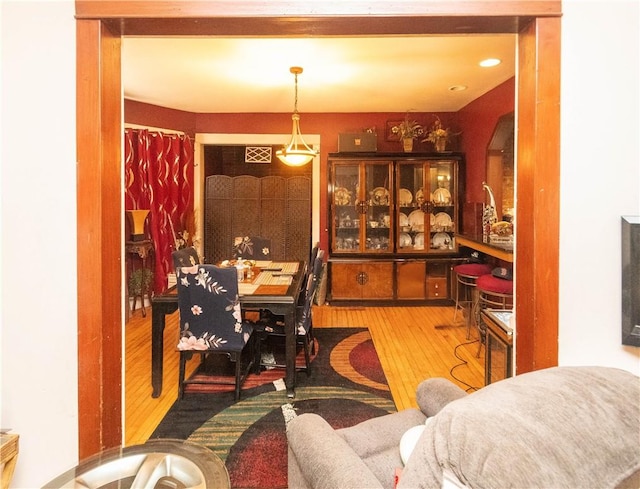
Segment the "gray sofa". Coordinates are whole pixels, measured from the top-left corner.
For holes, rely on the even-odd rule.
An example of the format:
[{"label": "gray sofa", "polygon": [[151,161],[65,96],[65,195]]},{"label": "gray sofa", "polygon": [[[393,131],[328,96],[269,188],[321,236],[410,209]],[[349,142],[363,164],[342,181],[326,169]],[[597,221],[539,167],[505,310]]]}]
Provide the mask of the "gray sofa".
[{"label": "gray sofa", "polygon": [[[287,426],[289,488],[338,489],[374,488],[389,489],[394,487],[394,472],[401,467],[397,488],[467,487],[502,488],[640,488],[640,378],[626,371],[603,367],[556,367],[520,375],[489,385],[469,395],[445,379],[436,378],[423,381],[416,392],[419,409],[410,409],[372,419],[345,429],[335,430],[316,414],[302,414],[291,421]],[[431,417],[403,468],[399,447],[404,432],[417,425],[424,424],[427,417]]]}]

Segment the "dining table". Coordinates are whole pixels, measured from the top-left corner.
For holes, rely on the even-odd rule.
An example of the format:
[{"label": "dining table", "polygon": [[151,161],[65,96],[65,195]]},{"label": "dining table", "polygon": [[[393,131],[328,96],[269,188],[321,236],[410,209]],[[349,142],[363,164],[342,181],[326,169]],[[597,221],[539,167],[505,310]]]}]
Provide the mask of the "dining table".
[{"label": "dining table", "polygon": [[[302,288],[305,265],[305,261],[257,261],[254,266],[246,268],[247,273],[239,273],[239,301],[243,311],[254,311],[267,310],[274,314],[283,316],[285,327],[285,355],[286,359],[285,384],[288,398],[295,398],[296,370],[295,366],[296,350],[296,305]],[[178,300],[177,287],[175,284],[163,293],[155,295],[152,299],[151,372],[152,398],[160,397],[163,385],[163,369],[164,335],[166,316],[178,310]],[[176,345],[180,332],[176,331]],[[227,262],[227,266],[234,266],[233,262]]]}]

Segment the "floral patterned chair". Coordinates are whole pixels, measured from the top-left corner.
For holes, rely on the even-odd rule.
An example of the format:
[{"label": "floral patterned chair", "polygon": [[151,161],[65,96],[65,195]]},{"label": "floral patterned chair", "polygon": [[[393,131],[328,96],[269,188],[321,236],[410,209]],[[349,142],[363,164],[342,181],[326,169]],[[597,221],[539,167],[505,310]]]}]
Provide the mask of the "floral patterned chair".
[{"label": "floral patterned chair", "polygon": [[200,263],[200,259],[197,252],[195,248],[191,246],[177,250],[172,253],[172,258],[175,270],[181,267],[191,267],[195,265]]},{"label": "floral patterned chair", "polygon": [[[177,268],[178,299],[180,318],[180,338],[177,348],[180,353],[179,382],[179,397],[183,398],[185,384],[228,384],[235,385],[235,399],[239,400],[241,387],[254,364],[256,355],[253,325],[243,319],[238,296],[237,272],[235,268],[222,268],[207,264]],[[223,376],[204,375],[206,359],[211,355],[226,355],[235,365],[235,379],[231,381]],[[186,380],[185,371],[186,361],[195,353],[199,353],[201,357],[200,367]]]},{"label": "floral patterned chair", "polygon": [[269,239],[257,236],[246,236],[242,237],[234,237],[233,254],[234,260],[238,258],[260,260],[271,260],[271,242]]}]

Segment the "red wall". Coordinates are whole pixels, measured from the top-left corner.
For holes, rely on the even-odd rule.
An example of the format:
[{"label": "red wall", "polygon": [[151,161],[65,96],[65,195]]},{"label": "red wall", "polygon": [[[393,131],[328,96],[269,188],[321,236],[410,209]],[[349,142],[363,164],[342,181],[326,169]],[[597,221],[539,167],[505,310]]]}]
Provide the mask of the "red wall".
[{"label": "red wall", "polygon": [[486,195],[482,187],[482,183],[486,178],[485,171],[486,153],[498,120],[501,116],[514,111],[515,103],[515,78],[511,78],[472,102],[457,112],[457,121],[462,133],[461,151],[465,152],[465,158],[467,167],[466,174],[466,202],[485,202]]},{"label": "red wall", "polygon": [[[485,201],[481,184],[484,179],[486,150],[499,117],[514,110],[515,98],[515,79],[512,78],[455,113],[438,113],[444,127],[461,133],[461,148],[452,148],[466,153],[467,201]],[[276,113],[248,114],[196,114],[125,100],[125,122],[183,131],[192,136],[196,133],[225,133],[288,134],[291,130],[291,115]],[[338,133],[360,132],[368,128],[375,127],[377,134],[377,150],[383,152],[401,152],[401,142],[385,140],[385,128],[388,121],[404,119],[404,112],[392,113],[302,113],[300,123],[303,134],[319,134],[321,138],[321,189],[327,189],[327,154],[338,150]],[[327,194],[321,191],[320,223],[322,248],[326,250],[328,245],[327,226]],[[435,117],[435,113],[412,113],[411,118],[428,127],[432,124]],[[433,145],[416,141],[413,151],[431,151]]]},{"label": "red wall", "polygon": [[125,104],[124,108],[125,114],[125,123],[134,124],[178,131],[181,131],[193,137],[195,134],[196,118],[197,114],[185,111],[177,110],[125,99]]}]

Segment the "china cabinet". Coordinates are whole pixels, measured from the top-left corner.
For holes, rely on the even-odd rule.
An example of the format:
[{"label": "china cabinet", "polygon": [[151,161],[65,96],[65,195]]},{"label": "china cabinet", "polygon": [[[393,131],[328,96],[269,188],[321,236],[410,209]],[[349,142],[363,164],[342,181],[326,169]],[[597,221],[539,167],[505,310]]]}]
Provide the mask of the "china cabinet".
[{"label": "china cabinet", "polygon": [[463,155],[459,153],[382,153],[360,154],[334,153],[329,155],[329,301],[407,301],[447,303],[451,300],[451,270],[454,262],[459,261],[456,233],[459,227],[460,203],[464,194],[462,176]]}]

